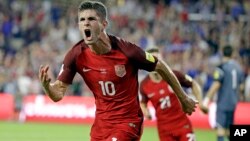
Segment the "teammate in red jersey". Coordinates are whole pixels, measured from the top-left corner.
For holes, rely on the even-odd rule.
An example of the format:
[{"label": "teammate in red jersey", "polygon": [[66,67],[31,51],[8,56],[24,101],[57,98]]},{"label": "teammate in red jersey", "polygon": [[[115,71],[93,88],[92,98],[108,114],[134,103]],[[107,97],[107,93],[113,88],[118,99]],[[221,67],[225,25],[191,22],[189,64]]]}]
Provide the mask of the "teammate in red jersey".
[{"label": "teammate in red jersey", "polygon": [[78,11],[78,16],[79,28],[83,36],[83,40],[80,41],[69,50],[64,58],[61,70],[56,81],[52,83],[50,78],[48,75],[49,66],[41,66],[39,72],[39,78],[45,91],[53,101],[60,101],[63,97],[68,87],[71,83],[76,73],[80,74],[92,92],[95,98],[96,110],[96,117],[93,125],[91,129],[91,141],[130,141],[139,140],[141,135],[141,126],[143,121],[143,117],[138,98],[138,90],[139,86],[138,81],[138,70],[141,69],[149,71],[156,71],[160,73],[163,78],[171,84],[179,99],[182,104],[183,111],[190,114],[194,111],[197,103],[186,95],[172,71],[166,64],[154,57],[137,46],[131,43],[114,36],[107,34],[105,30],[108,26],[107,15],[107,9],[102,3],[93,1],[88,1],[80,4]]},{"label": "teammate in red jersey", "polygon": [[[178,99],[174,93],[174,92],[168,83],[162,79],[158,72],[150,72],[142,81],[140,85],[140,96],[141,94],[140,104],[145,117],[150,120],[152,117],[147,106],[147,102],[150,101],[155,109],[156,113],[158,133],[159,137],[161,141],[195,141],[195,137],[191,123],[186,114],[181,110],[181,106],[179,103]],[[173,71],[179,81],[181,85],[187,88],[191,88],[194,95],[201,104],[202,102],[202,92],[200,87],[198,83],[189,76],[182,73],[178,71]],[[158,57],[159,53],[157,48],[154,48],[147,51],[154,55]],[[205,110],[204,106],[200,105],[200,110]]]}]

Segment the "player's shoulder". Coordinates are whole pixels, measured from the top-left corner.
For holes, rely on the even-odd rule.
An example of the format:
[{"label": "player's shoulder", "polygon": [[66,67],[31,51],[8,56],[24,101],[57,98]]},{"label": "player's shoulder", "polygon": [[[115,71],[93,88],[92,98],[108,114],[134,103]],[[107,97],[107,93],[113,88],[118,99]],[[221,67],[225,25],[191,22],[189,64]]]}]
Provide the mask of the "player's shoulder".
[{"label": "player's shoulder", "polygon": [[242,69],[242,68],[239,62],[235,60],[232,60],[233,65],[234,63],[235,68],[241,71]]},{"label": "player's shoulder", "polygon": [[221,62],[221,64],[220,62],[217,66],[216,64],[216,68],[218,68],[222,69],[224,65],[225,67],[226,64]]},{"label": "player's shoulder", "polygon": [[223,73],[225,71],[227,64],[225,63],[221,63],[219,64],[218,64],[215,68],[214,72],[218,72]]},{"label": "player's shoulder", "polygon": [[86,44],[84,43],[84,39],[81,40],[75,44],[73,46],[71,49],[72,50],[81,49],[82,47],[86,47]]},{"label": "player's shoulder", "polygon": [[150,83],[150,79],[148,74],[146,77],[145,75],[145,77],[141,82],[141,86],[143,86],[147,84],[149,81]]},{"label": "player's shoulder", "polygon": [[122,51],[128,58],[133,58],[137,56],[138,56],[138,54],[142,52],[142,49],[138,46],[137,45],[126,40],[117,36],[109,35],[110,41],[111,39],[112,48],[114,49],[118,49]]},{"label": "player's shoulder", "polygon": [[75,44],[70,48],[69,48],[67,52],[71,54],[76,54],[80,53],[83,49],[87,48],[87,45],[85,44],[83,39],[81,40]]},{"label": "player's shoulder", "polygon": [[218,80],[224,76],[224,72],[225,66],[224,68],[225,64],[226,63],[222,63],[218,65],[215,69],[213,73],[213,78],[216,80]]},{"label": "player's shoulder", "polygon": [[228,61],[223,63],[219,66],[217,68],[221,70],[222,71],[230,71],[234,69],[238,70],[239,71],[242,69],[239,63],[240,62],[238,62],[235,60],[232,59]]},{"label": "player's shoulder", "polygon": [[117,44],[119,48],[123,47],[127,47],[129,44],[133,44],[128,41],[118,36],[115,36],[111,34],[109,34],[109,37],[112,43],[113,44]]}]

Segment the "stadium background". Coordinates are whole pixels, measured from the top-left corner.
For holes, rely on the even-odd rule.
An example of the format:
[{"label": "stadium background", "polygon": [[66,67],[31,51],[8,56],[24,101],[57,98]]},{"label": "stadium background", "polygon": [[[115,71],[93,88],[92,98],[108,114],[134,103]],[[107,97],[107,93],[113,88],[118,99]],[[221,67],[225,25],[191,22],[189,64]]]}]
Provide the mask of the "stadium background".
[{"label": "stadium background", "polygon": [[[215,66],[219,64],[221,59],[220,51],[222,46],[229,44],[233,46],[236,51],[234,57],[242,66],[245,73],[245,98],[241,103],[248,103],[250,100],[250,11],[250,0],[102,0],[108,7],[110,19],[109,22],[108,32],[126,39],[140,46],[144,49],[152,47],[158,47],[163,55],[163,59],[173,68],[189,74],[200,83],[205,94],[209,87],[212,81],[211,74]],[[15,115],[4,119],[1,125],[7,129],[4,131],[14,131],[21,126],[26,126],[16,122],[19,118],[18,112],[22,109],[22,101],[24,97],[32,95],[44,95],[37,77],[39,66],[42,64],[50,64],[50,73],[54,80],[60,68],[60,64],[64,56],[65,51],[69,49],[72,45],[81,39],[77,24],[77,7],[82,0],[40,0],[36,1],[28,0],[2,0],[0,3],[0,25],[1,29],[0,36],[0,95],[11,95],[14,99],[13,111],[15,109]],[[68,96],[74,96],[91,97],[92,95],[84,84],[78,75],[67,93]],[[6,110],[6,106],[1,100],[0,107],[0,111]],[[145,72],[140,72],[139,80],[145,76]],[[5,126],[5,120],[15,123]],[[0,134],[0,139],[6,137],[8,134]],[[26,134],[31,137],[36,135],[33,135]],[[51,129],[48,125],[47,130]]]}]

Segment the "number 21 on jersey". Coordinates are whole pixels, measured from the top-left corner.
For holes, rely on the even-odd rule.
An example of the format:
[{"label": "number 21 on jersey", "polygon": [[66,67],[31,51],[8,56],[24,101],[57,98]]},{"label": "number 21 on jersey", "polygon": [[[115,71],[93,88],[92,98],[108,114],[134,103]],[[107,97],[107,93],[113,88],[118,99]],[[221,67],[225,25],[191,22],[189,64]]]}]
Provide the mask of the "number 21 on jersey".
[{"label": "number 21 on jersey", "polygon": [[168,96],[164,97],[163,97],[159,99],[159,101],[161,104],[160,105],[161,109],[163,109],[171,107],[171,104],[170,97]]}]

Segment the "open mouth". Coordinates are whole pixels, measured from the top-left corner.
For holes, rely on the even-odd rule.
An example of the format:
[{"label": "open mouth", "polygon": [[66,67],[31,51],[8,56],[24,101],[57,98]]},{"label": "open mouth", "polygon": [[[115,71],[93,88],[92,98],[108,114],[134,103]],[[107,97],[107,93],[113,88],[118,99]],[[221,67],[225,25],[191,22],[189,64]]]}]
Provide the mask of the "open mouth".
[{"label": "open mouth", "polygon": [[89,38],[91,37],[91,33],[90,29],[85,29],[84,32],[85,32],[85,36],[88,38]]}]

